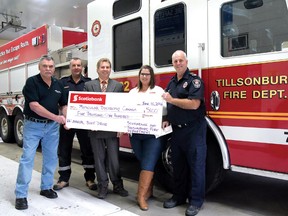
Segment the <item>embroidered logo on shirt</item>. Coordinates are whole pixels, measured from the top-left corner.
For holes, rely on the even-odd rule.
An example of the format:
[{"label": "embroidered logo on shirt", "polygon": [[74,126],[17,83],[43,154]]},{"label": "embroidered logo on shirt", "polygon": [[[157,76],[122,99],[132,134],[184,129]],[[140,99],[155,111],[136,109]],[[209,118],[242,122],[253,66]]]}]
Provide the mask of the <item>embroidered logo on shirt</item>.
[{"label": "embroidered logo on shirt", "polygon": [[55,90],[56,93],[61,94],[61,91],[57,90]]},{"label": "embroidered logo on shirt", "polygon": [[183,83],[183,88],[186,88],[188,85],[188,83],[186,82]]},{"label": "embroidered logo on shirt", "polygon": [[201,81],[198,79],[196,79],[192,81],[193,84],[195,88],[200,88],[201,86]]}]

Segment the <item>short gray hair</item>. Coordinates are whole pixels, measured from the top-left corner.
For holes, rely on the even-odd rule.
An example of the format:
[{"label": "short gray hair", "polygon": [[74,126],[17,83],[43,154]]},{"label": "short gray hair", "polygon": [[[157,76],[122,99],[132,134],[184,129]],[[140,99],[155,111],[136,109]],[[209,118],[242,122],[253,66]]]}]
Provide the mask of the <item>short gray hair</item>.
[{"label": "short gray hair", "polygon": [[82,59],[78,57],[73,57],[70,61],[70,66],[72,62],[72,61],[76,61],[80,60],[81,64],[81,66],[83,66]]},{"label": "short gray hair", "polygon": [[185,52],[181,50],[176,50],[172,55],[172,60],[175,55],[179,55],[179,54],[183,55],[186,60],[187,60],[187,56]]},{"label": "short gray hair", "polygon": [[52,61],[53,61],[53,64],[55,64],[55,62],[52,56],[48,55],[42,55],[40,59],[39,64],[42,63],[43,60]]}]

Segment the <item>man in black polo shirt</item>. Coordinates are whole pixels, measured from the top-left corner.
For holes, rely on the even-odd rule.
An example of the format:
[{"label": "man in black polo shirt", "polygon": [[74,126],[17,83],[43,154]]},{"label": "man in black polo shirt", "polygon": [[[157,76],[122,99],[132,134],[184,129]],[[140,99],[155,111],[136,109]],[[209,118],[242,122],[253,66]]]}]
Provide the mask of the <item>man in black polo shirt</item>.
[{"label": "man in black polo shirt", "polygon": [[193,216],[198,213],[204,201],[205,193],[205,174],[206,148],[206,128],[204,96],[204,85],[202,80],[197,75],[190,73],[190,72],[187,66],[188,62],[186,55],[183,51],[179,50],[172,55],[172,63],[176,71],[176,73],[169,83],[166,89],[166,93],[163,94],[163,99],[167,101],[168,120],[172,124],[173,132],[171,138],[171,154],[173,170],[173,180],[174,178],[173,194],[172,198],[164,202],[164,208],[171,208],[185,203],[188,197],[189,205],[185,213],[186,216]]},{"label": "man in black polo shirt", "polygon": [[[73,140],[76,133],[79,142],[83,167],[85,171],[84,176],[86,183],[87,187],[92,190],[96,190],[97,186],[94,181],[95,179],[95,174],[93,153],[92,149],[88,135],[88,131],[83,129],[72,129],[66,130],[63,125],[60,128],[60,137],[58,150],[59,162],[59,168],[58,172],[60,176],[58,182],[53,187],[54,190],[59,190],[65,187],[69,186],[69,181],[71,174],[71,155],[73,147]],[[87,78],[82,75],[82,71],[83,67],[81,59],[74,57],[70,62],[70,67],[71,75],[61,78],[61,81],[64,86],[66,96],[68,99],[69,91],[83,91],[84,87],[84,83],[91,80],[90,78]]]},{"label": "man in black polo shirt", "polygon": [[[40,195],[50,198],[58,198],[57,193],[51,189],[53,186],[54,174],[57,164],[57,151],[59,139],[59,124],[65,124],[65,122],[67,99],[64,93],[64,87],[58,80],[53,77],[55,70],[55,64],[52,57],[46,55],[41,57],[39,64],[39,69],[40,73],[27,79],[26,83],[23,89],[23,94],[25,98],[24,112],[23,147],[23,152],[19,162],[19,166],[15,192],[16,197],[15,208],[19,210],[23,210],[28,208],[27,198],[29,186],[31,180],[34,162],[34,159],[39,142],[41,141],[43,160],[41,178]],[[59,107],[62,114],[59,116]]]}]

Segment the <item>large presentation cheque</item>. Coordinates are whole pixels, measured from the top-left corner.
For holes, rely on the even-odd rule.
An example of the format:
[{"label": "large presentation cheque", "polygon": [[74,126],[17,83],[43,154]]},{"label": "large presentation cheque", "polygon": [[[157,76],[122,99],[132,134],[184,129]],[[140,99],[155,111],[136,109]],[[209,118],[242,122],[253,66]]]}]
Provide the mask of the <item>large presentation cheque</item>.
[{"label": "large presentation cheque", "polygon": [[161,135],[162,119],[163,105],[164,101],[160,95],[156,94],[134,94],[105,92],[107,93],[83,92],[71,91],[69,94],[67,114],[66,125],[70,128],[97,130],[111,131],[147,134]]}]

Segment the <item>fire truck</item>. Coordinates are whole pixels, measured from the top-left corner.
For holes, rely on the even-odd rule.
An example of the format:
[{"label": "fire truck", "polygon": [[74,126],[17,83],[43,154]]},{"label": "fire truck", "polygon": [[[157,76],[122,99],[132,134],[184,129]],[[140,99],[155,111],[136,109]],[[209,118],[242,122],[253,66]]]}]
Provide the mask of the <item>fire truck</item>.
[{"label": "fire truck", "polygon": [[[228,170],[274,178],[288,180],[288,64],[288,15],[287,0],[138,0],[106,0],[104,5],[101,0],[96,0],[88,5],[88,66],[91,77],[96,76],[96,61],[102,57],[107,57],[112,60],[113,70],[110,77],[123,83],[126,92],[137,85],[137,77],[140,67],[145,64],[152,66],[156,75],[156,84],[164,88],[175,73],[171,60],[172,53],[177,50],[182,50],[186,52],[188,57],[188,66],[191,72],[201,76],[205,84],[205,101],[207,109],[206,120],[208,124],[207,139],[207,178],[206,182],[208,191],[219,184]],[[170,155],[170,149],[168,144],[162,158],[168,173],[172,173]],[[129,140],[124,136],[121,140],[121,147],[126,150],[130,148]],[[169,183],[169,175],[162,174],[161,180],[164,185]]]},{"label": "fire truck", "polygon": [[39,59],[43,54],[50,54],[55,58],[56,68],[55,76],[60,77],[67,73],[69,65],[69,61],[74,53],[75,51],[80,50],[87,40],[87,33],[81,30],[60,27],[53,25],[44,25],[12,41],[0,46],[0,78],[1,82],[0,89],[0,133],[1,137],[4,142],[15,142],[20,146],[22,146],[23,138],[23,112],[24,98],[22,94],[22,90],[26,80],[29,77],[39,73],[38,67]]}]

